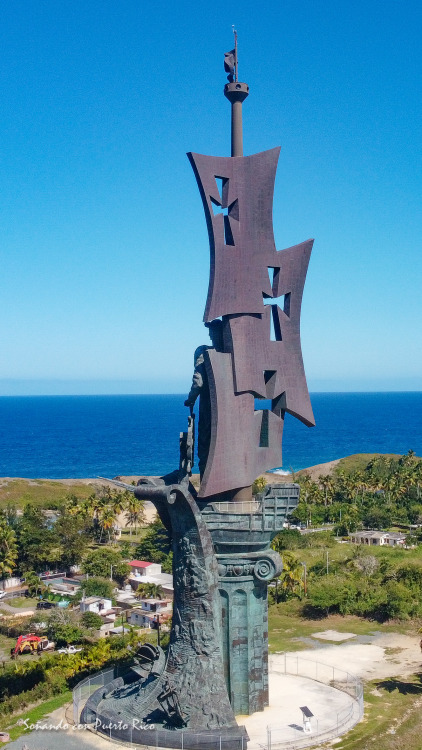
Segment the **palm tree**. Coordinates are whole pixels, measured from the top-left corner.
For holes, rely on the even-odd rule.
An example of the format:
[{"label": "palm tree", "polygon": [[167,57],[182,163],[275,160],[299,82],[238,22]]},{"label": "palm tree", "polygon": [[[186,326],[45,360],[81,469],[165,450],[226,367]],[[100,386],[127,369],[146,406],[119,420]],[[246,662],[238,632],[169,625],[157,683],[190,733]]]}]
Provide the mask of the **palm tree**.
[{"label": "palm tree", "polygon": [[296,558],[294,554],[285,550],[282,557],[283,563],[283,570],[282,572],[276,581],[276,602],[278,602],[278,591],[280,587],[285,599],[293,595],[297,595],[301,596],[304,585],[304,569],[300,561]]},{"label": "palm tree", "polygon": [[162,586],[158,584],[150,583],[140,583],[136,591],[135,597],[138,599],[151,598],[155,598],[160,599],[164,597],[164,592]]},{"label": "palm tree", "polygon": [[28,571],[25,575],[25,582],[28,588],[28,591],[31,596],[37,596],[42,593],[46,590],[46,586],[41,580],[35,571]]},{"label": "palm tree", "polygon": [[121,492],[117,490],[110,494],[110,503],[112,507],[116,514],[116,515],[120,515],[125,509],[128,500],[126,496],[128,494],[125,492]]},{"label": "palm tree", "polygon": [[1,518],[0,525],[0,577],[4,577],[11,574],[16,565],[16,562],[18,555],[16,540],[16,535],[12,528],[8,526],[5,520]]},{"label": "palm tree", "polygon": [[137,523],[141,522],[144,518],[144,501],[139,499],[131,494],[127,501],[126,510],[127,521],[126,526],[129,526],[130,530],[130,537],[132,533],[132,525],[136,526],[135,527],[135,535],[137,530]]},{"label": "palm tree", "polygon": [[322,488],[324,492],[324,505],[327,506],[328,502],[328,498],[330,494],[330,501],[332,504],[334,486],[332,476],[328,474],[327,475],[323,475],[319,477],[319,483]]},{"label": "palm tree", "polygon": [[114,510],[111,506],[107,505],[100,512],[99,520],[101,531],[100,538],[100,542],[101,540],[103,531],[108,531],[109,542],[111,539],[111,531],[116,521],[116,514]]}]

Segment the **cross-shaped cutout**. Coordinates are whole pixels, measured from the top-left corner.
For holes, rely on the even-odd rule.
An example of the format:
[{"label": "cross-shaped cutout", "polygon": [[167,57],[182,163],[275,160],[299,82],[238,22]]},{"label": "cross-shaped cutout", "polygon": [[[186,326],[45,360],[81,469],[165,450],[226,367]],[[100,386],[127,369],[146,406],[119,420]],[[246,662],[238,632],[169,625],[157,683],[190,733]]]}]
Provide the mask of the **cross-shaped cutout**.
[{"label": "cross-shaped cutout", "polygon": [[291,294],[287,293],[278,297],[270,297],[264,293],[263,296],[263,301],[264,305],[268,305],[271,307],[270,330],[270,341],[282,341],[282,335],[277,307],[280,308],[288,317],[290,314],[290,300]]},{"label": "cross-shaped cutout", "polygon": [[264,305],[278,305],[285,313],[286,302],[290,303],[286,298],[290,298],[290,294],[286,294],[280,296],[276,298],[272,297],[267,297],[265,294],[263,300]]},{"label": "cross-shaped cutout", "polygon": [[221,204],[216,203],[213,198],[211,198],[211,202],[214,216],[220,214],[221,212],[224,216],[228,216],[229,208],[227,207],[222,207]]},{"label": "cross-shaped cutout", "polygon": [[212,196],[210,196],[211,203],[214,216],[221,214],[223,215],[224,233],[224,240],[226,245],[234,246],[235,245],[231,222],[234,219],[238,221],[239,217],[238,200],[236,199],[227,206],[227,202],[229,183],[229,179],[215,176],[215,178],[219,194],[219,200]]}]

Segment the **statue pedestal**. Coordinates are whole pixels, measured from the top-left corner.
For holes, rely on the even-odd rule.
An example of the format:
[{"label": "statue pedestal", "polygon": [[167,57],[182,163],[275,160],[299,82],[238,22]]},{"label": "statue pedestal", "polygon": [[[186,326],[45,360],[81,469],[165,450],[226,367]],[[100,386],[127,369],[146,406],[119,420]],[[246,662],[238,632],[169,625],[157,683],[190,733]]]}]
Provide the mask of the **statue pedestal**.
[{"label": "statue pedestal", "polygon": [[297,506],[299,495],[299,485],[285,483],[270,486],[254,500],[245,502],[211,502],[201,506],[202,515],[210,532],[218,563],[219,583],[222,613],[222,649],[225,679],[230,700],[235,715],[248,715],[264,709],[268,704],[268,614],[267,593],[268,583],[282,571],[281,557],[270,548],[271,540],[282,528],[288,514]]}]

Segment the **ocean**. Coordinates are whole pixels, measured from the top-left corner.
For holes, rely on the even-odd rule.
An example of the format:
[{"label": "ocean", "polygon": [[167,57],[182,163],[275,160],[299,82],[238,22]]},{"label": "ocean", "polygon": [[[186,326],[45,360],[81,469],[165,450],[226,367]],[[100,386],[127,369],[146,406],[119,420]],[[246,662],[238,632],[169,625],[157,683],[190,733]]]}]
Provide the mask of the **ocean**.
[{"label": "ocean", "polygon": [[[179,433],[186,429],[188,410],[183,406],[184,395],[116,395],[110,396],[86,396],[0,397],[0,476],[34,478],[74,478],[125,475],[161,475],[178,467]],[[356,453],[405,453],[411,448],[417,455],[422,456],[422,392],[382,393],[314,393],[311,397],[317,424],[315,428],[307,428],[290,415],[286,415],[283,444],[283,470],[296,470]]]}]

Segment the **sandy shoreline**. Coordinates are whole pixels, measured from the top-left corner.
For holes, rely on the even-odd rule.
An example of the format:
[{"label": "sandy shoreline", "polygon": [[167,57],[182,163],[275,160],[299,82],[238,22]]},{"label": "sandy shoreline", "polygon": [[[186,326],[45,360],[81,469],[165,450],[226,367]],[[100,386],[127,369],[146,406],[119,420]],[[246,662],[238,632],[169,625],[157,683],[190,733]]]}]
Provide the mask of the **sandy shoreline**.
[{"label": "sandy shoreline", "polygon": [[[23,481],[28,483],[29,485],[41,482],[52,482],[67,486],[72,486],[80,484],[89,485],[116,486],[105,478],[96,477],[88,478],[69,478],[61,479],[40,477],[38,478],[6,477],[0,477],[0,486],[8,483],[12,481]],[[342,459],[337,459],[332,461],[316,465],[302,469],[296,472],[296,475],[300,475],[307,474],[314,479],[321,475],[331,474],[335,468]],[[292,474],[286,473],[280,474],[268,472],[263,475],[269,484],[293,481]],[[109,478],[129,484],[136,483],[141,478],[147,478],[146,475],[134,475],[126,476],[121,475]],[[194,486],[199,482],[199,474],[193,474],[192,479]],[[157,475],[150,477],[157,478]]]}]

